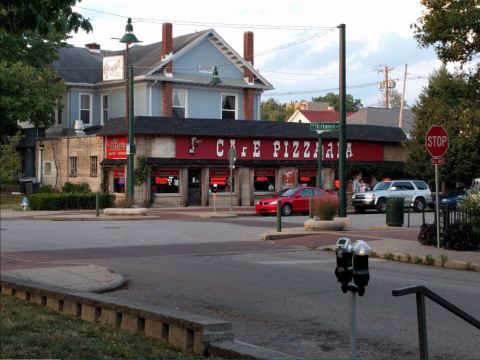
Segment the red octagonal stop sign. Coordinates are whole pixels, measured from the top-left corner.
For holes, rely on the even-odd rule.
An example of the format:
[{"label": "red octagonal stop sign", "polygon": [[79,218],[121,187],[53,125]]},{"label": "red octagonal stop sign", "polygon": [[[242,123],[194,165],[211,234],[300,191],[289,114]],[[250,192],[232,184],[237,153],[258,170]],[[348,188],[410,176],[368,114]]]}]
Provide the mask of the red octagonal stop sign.
[{"label": "red octagonal stop sign", "polygon": [[442,157],[448,149],[449,145],[449,140],[448,135],[444,128],[440,126],[433,125],[427,132],[425,136],[425,146],[428,152],[434,157]]}]

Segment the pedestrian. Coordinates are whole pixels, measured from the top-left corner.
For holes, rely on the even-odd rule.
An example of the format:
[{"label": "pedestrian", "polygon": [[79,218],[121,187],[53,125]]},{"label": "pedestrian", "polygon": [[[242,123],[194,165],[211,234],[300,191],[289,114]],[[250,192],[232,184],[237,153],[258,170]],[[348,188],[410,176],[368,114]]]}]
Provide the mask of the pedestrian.
[{"label": "pedestrian", "polygon": [[352,185],[353,189],[352,189],[354,193],[356,193],[360,192],[360,181],[358,181],[362,178],[358,175],[354,178]]},{"label": "pedestrian", "polygon": [[340,187],[340,180],[337,178],[334,182],[334,186],[336,191],[338,191]]},{"label": "pedestrian", "polygon": [[364,181],[362,178],[359,183],[359,191],[362,192],[368,191],[368,186]]}]

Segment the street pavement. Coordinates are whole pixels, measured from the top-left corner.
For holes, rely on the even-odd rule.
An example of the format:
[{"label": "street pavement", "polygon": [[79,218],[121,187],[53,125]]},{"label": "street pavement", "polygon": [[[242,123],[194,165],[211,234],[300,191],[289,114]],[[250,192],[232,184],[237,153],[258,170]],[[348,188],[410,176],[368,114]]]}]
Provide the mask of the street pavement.
[{"label": "street pavement", "polygon": [[[420,216],[412,217],[410,223],[411,227],[389,227],[382,223],[384,217],[377,214],[348,215],[362,221],[353,221],[347,231],[307,231],[302,225],[304,217],[283,218],[285,227],[279,232],[271,218],[267,220],[273,225],[271,229],[258,234],[263,240],[275,242],[282,245],[297,246],[312,249],[332,250],[338,237],[349,237],[354,241],[360,239],[367,241],[372,248],[375,257],[411,263],[425,262],[427,258],[434,260],[434,265],[457,269],[480,271],[480,252],[470,252],[447,250],[429,246],[422,246],[417,240]],[[106,268],[96,265],[71,263],[67,264],[46,262],[36,259],[18,261],[15,257],[15,253],[2,249],[2,274],[17,277],[51,285],[62,286],[70,289],[97,292],[109,291],[123,285],[125,280],[121,274],[116,274]],[[23,211],[1,210],[1,220],[11,219],[65,221],[110,221],[174,219],[179,220],[200,220],[210,219],[226,222],[236,219],[235,222],[254,226],[262,222],[266,223],[267,219],[255,216],[254,207],[234,207],[230,213],[230,209],[219,209],[214,213],[211,208],[198,207],[188,208],[148,209],[146,216],[117,215],[96,215],[95,211],[88,210],[74,211]],[[291,225],[290,219],[301,223]],[[374,219],[368,222],[367,217]],[[426,215],[431,219],[431,213]]]}]

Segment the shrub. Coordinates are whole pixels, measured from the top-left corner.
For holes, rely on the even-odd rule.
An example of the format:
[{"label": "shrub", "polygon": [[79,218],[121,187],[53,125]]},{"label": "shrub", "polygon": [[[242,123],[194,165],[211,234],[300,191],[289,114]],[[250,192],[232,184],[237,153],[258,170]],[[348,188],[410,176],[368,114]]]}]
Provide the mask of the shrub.
[{"label": "shrub", "polygon": [[[96,209],[96,193],[40,193],[29,195],[29,205],[32,210],[49,210],[72,209]],[[115,201],[115,195],[104,193],[100,195],[100,208],[112,207]]]},{"label": "shrub", "polygon": [[477,242],[480,242],[480,194],[478,191],[472,190],[466,197],[459,202],[459,209],[464,213],[470,218],[470,222],[472,226],[473,234],[477,240]]},{"label": "shrub", "polygon": [[54,193],[57,191],[52,187],[54,186],[48,185],[43,185],[38,189],[37,193]]},{"label": "shrub", "polygon": [[420,231],[417,238],[422,245],[435,245],[437,244],[436,239],[436,225],[434,224],[424,224],[420,226]]},{"label": "shrub", "polygon": [[384,255],[384,259],[387,260],[394,260],[394,254],[390,253],[391,252],[386,252]]},{"label": "shrub", "polygon": [[444,267],[447,260],[448,260],[448,256],[445,254],[440,254],[440,257],[441,267]]},{"label": "shrub", "polygon": [[445,229],[441,245],[446,249],[456,250],[461,251],[465,251],[476,250],[479,246],[479,242],[477,238],[474,233],[472,224],[456,222],[452,224],[447,228]]},{"label": "shrub", "polygon": [[425,260],[425,264],[428,265],[434,265],[435,261],[432,256],[433,255],[428,254],[430,255],[426,255]]},{"label": "shrub", "polygon": [[84,193],[91,192],[91,190],[89,184],[85,182],[75,184],[77,183],[66,182],[62,187],[62,192],[69,193],[73,193],[77,192],[80,193]]},{"label": "shrub", "polygon": [[415,256],[414,261],[415,264],[423,264],[423,259],[421,257],[417,256]]},{"label": "shrub", "polygon": [[322,200],[324,201],[320,201],[316,202],[315,207],[315,213],[317,217],[321,220],[333,220],[333,219],[336,214],[338,210],[338,204],[330,200]]}]

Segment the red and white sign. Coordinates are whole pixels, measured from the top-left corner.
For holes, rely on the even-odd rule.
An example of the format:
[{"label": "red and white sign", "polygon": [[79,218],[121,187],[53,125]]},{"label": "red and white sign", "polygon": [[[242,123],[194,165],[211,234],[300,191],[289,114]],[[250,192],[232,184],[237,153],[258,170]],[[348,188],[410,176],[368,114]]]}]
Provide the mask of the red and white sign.
[{"label": "red and white sign", "polygon": [[445,163],[445,158],[441,157],[432,157],[430,161],[431,164],[434,165],[444,165]]},{"label": "red and white sign", "polygon": [[[317,141],[314,139],[302,139],[298,140],[286,139],[267,139],[243,138],[233,139],[229,138],[195,137],[176,137],[176,159],[228,159],[228,151],[231,145],[235,147],[237,154],[237,160],[317,160]],[[370,142],[347,142],[346,157],[348,161],[384,161],[383,144]],[[339,147],[337,140],[327,140],[323,139],[322,146],[323,160],[338,160]]]},{"label": "red and white sign", "polygon": [[125,136],[114,136],[110,137],[106,137],[105,144],[105,158],[110,159],[126,159],[127,155],[126,151],[127,137]]},{"label": "red and white sign", "polygon": [[449,145],[449,139],[447,133],[443,127],[434,125],[429,129],[425,135],[425,146],[428,152],[434,157],[442,157],[448,149]]}]

